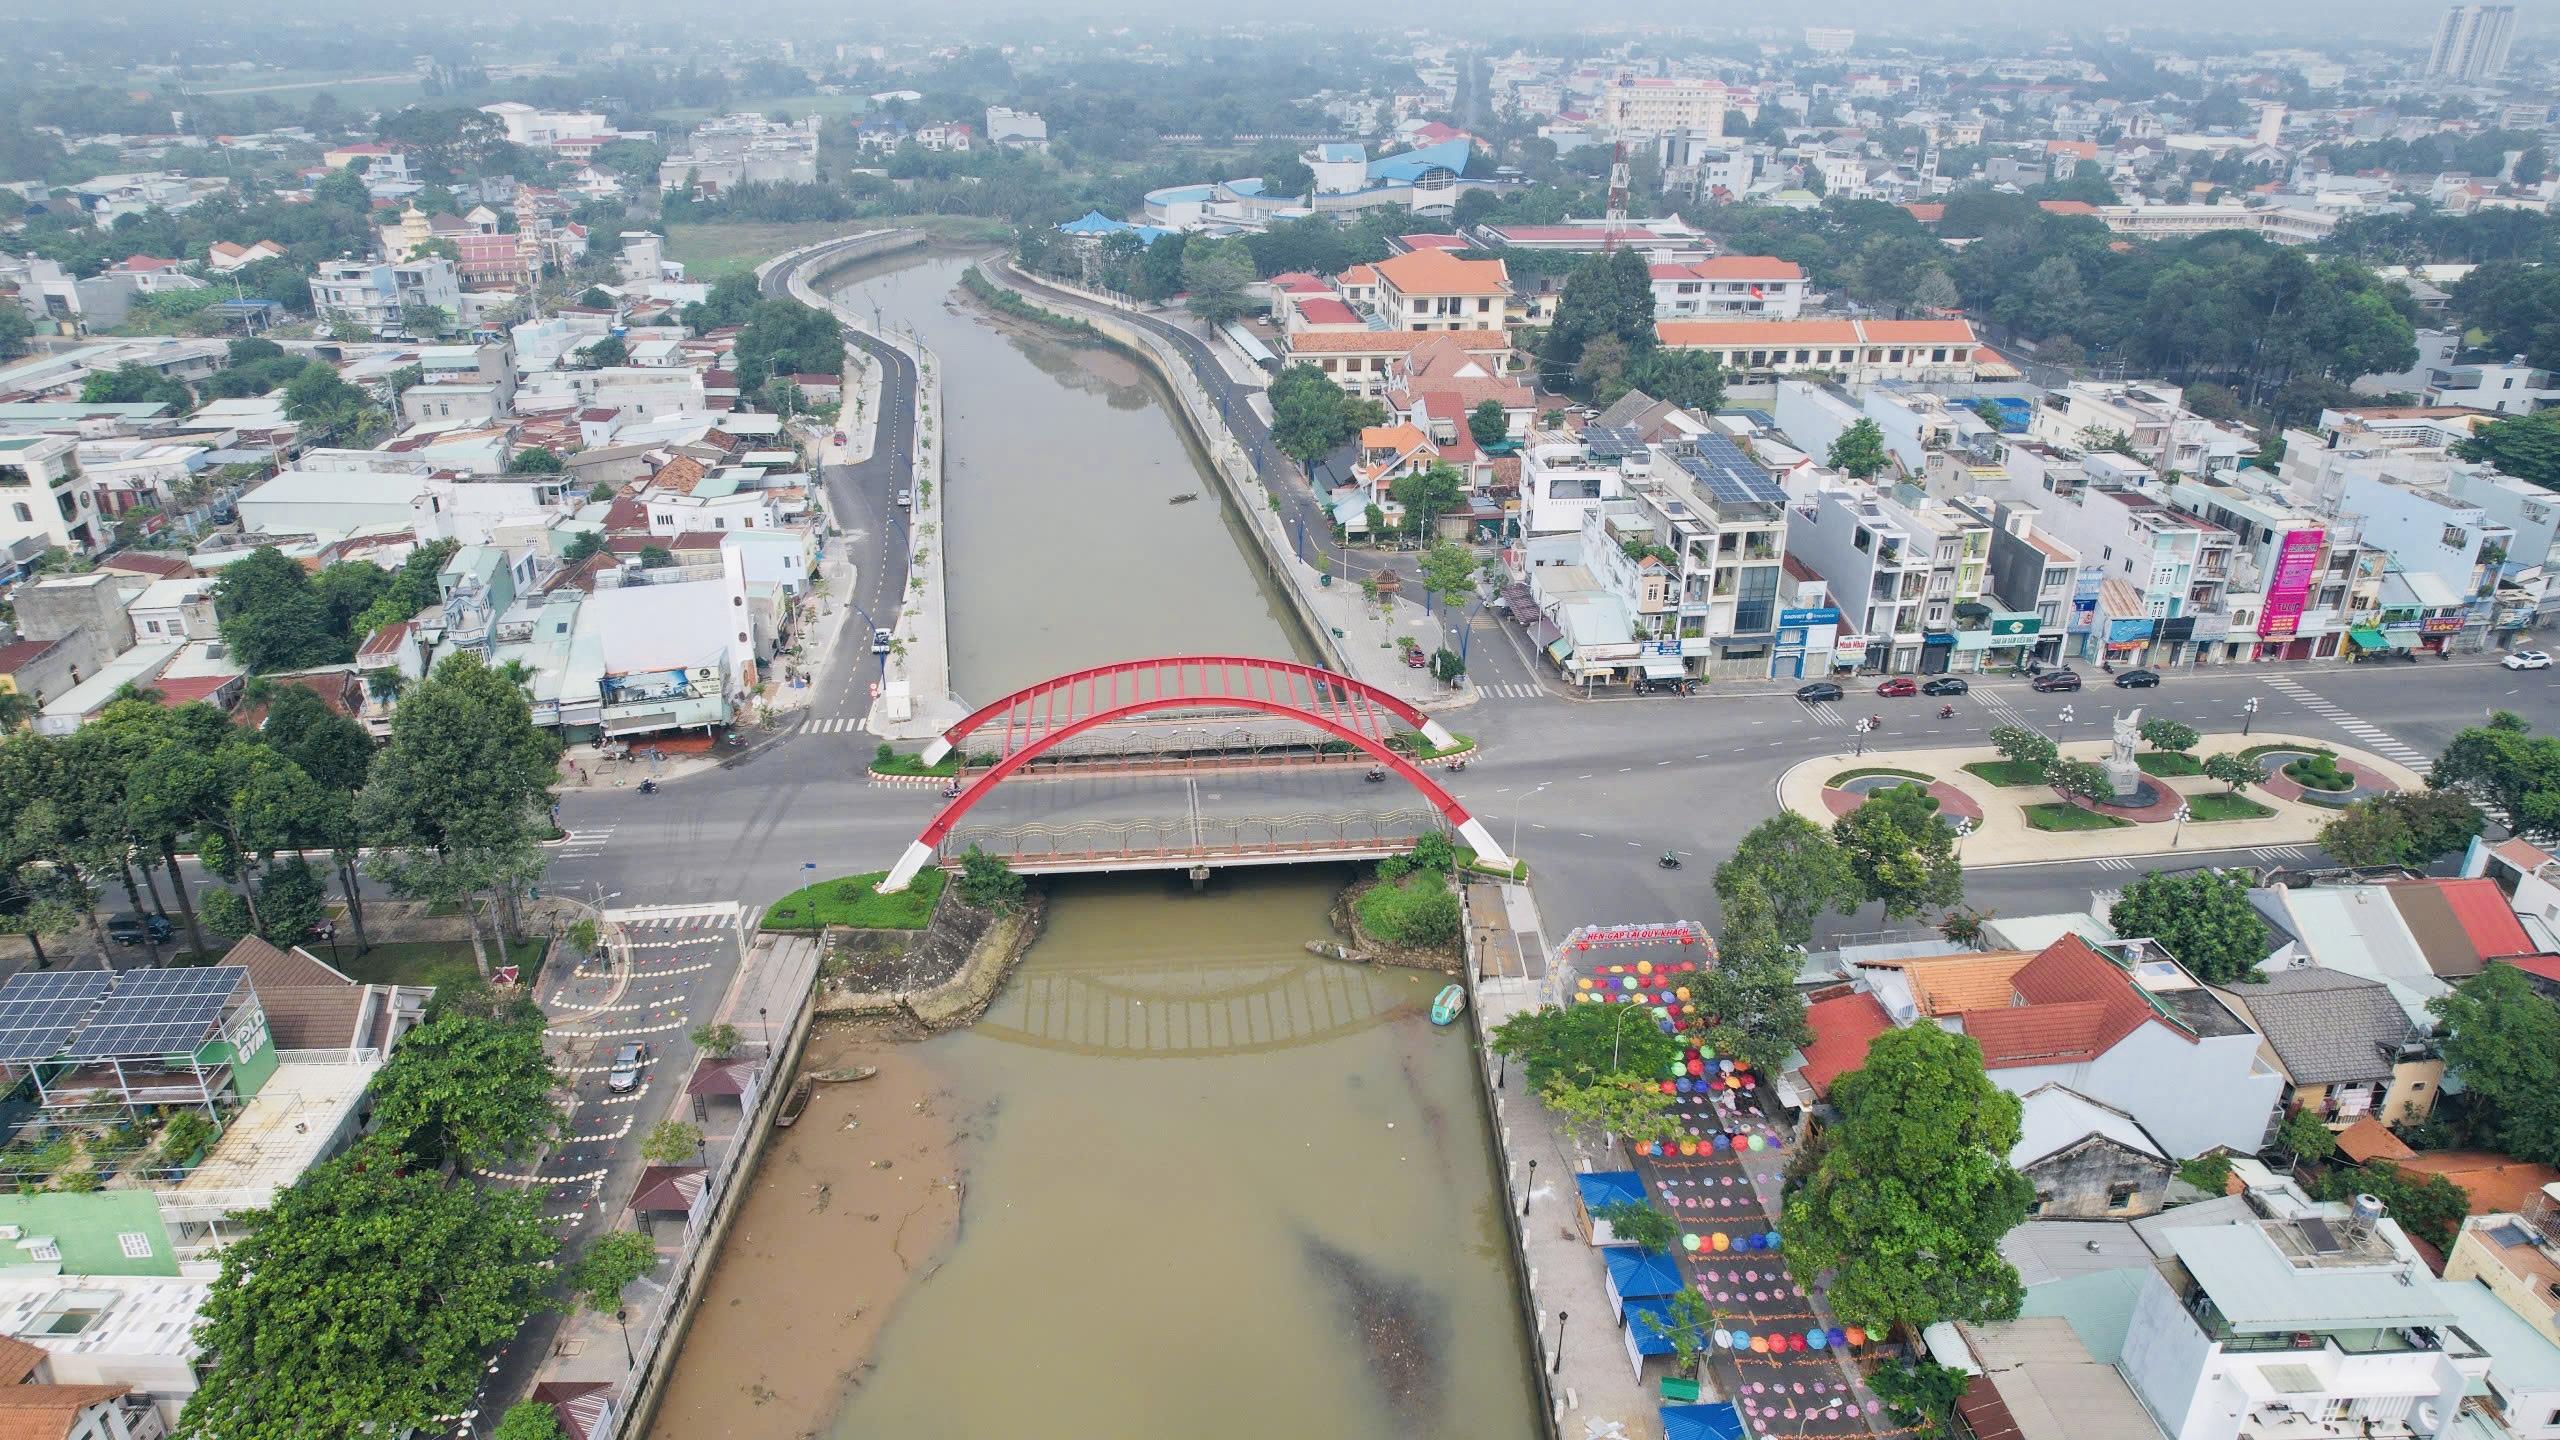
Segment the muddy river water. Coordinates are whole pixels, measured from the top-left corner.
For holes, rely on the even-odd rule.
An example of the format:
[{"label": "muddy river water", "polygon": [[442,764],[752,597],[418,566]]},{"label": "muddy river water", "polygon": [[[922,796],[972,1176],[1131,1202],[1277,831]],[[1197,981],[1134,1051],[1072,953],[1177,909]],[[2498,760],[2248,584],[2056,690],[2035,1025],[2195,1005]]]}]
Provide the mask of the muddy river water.
[{"label": "muddy river water", "polygon": [[[1427,1022],[1440,976],[1346,966],[1308,956],[1346,871],[1301,868],[1223,873],[1198,896],[1176,875],[1097,878],[1055,886],[1046,929],[990,1012],[973,1028],[912,1045],[820,1036],[810,1064],[879,1063],[879,1079],[831,1091],[769,1151],[700,1311],[653,1434],[854,1437],[1530,1436],[1539,1428],[1489,1140],[1462,1033]],[[1156,390],[1125,357],[992,328],[970,310],[945,307],[959,261],[931,256],[849,276],[858,301],[913,324],[946,364],[953,473],[949,497],[955,685],[973,699],[1101,659],[1172,651],[1295,654],[1300,647]]]}]

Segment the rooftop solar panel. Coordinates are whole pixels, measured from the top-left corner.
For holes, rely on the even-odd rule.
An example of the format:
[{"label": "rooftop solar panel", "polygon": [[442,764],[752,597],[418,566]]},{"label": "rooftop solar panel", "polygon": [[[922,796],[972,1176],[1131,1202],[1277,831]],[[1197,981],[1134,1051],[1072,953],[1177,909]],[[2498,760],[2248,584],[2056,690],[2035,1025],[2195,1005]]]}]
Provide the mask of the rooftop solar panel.
[{"label": "rooftop solar panel", "polygon": [[1586,427],[1583,436],[1585,447],[1593,458],[1614,460],[1645,452],[1646,447],[1639,430],[1631,426],[1595,426]]},{"label": "rooftop solar panel", "polygon": [[245,982],[246,970],[238,965],[197,968],[135,971],[123,974],[65,1052],[72,1059],[142,1058],[194,1051],[218,1023],[231,997]]},{"label": "rooftop solar panel", "polygon": [[1693,443],[1695,453],[1679,455],[1678,462],[1720,504],[1785,504],[1784,488],[1762,467],[1730,440],[1713,434],[1696,437]]},{"label": "rooftop solar panel", "polygon": [[0,987],[0,1062],[20,1063],[45,1059],[55,1056],[116,979],[107,971],[22,972]]}]

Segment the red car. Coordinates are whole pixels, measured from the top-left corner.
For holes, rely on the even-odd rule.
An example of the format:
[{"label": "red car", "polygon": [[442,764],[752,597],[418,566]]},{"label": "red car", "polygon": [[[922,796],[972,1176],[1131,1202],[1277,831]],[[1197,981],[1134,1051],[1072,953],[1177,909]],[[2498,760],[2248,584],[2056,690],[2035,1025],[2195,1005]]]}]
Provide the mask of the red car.
[{"label": "red car", "polygon": [[1917,694],[1918,684],[1913,678],[1906,676],[1897,676],[1885,680],[1876,687],[1876,694],[1885,697],[1907,697]]}]

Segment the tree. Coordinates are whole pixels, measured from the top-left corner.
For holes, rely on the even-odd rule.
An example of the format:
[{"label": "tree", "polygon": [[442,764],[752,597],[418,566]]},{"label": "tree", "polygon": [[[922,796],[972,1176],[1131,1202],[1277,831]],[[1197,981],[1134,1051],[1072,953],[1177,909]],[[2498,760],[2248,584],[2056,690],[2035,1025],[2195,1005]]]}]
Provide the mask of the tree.
[{"label": "tree", "polygon": [[1284,368],[1275,378],[1269,394],[1274,416],[1272,435],[1274,445],[1300,462],[1312,477],[1314,464],[1352,434],[1346,415],[1347,395],[1331,378],[1312,365],[1301,363]]},{"label": "tree", "polygon": [[1867,479],[1885,469],[1889,462],[1880,427],[1871,418],[1861,418],[1835,438],[1828,449],[1827,462],[1831,468],[1860,479]]},{"label": "tree", "polygon": [[200,1386],[187,1402],[178,1433],[249,1440],[437,1429],[472,1402],[490,1348],[514,1338],[554,1277],[546,1263],[559,1246],[543,1217],[539,1190],[485,1188],[406,1166],[386,1143],[370,1138],[349,1152],[314,1167],[264,1209],[241,1213],[242,1236],[224,1249],[198,1327]]},{"label": "tree", "polygon": [[1697,1008],[1709,1016],[1708,1041],[1718,1053],[1745,1060],[1762,1073],[1776,1073],[1789,1054],[1812,1040],[1803,996],[1797,987],[1801,954],[1780,935],[1775,909],[1755,878],[1738,878],[1727,892],[1720,890],[1724,916],[1715,963],[1696,977]]},{"label": "tree", "polygon": [[652,543],[643,545],[637,557],[643,569],[672,568],[676,563],[673,553],[661,545]]},{"label": "tree", "polygon": [[2530,735],[2524,721],[2509,712],[2499,712],[2488,725],[2459,731],[2429,772],[2428,783],[2434,787],[2468,791],[2507,815],[2509,826],[2519,835],[2540,840],[2560,833],[2560,740]]},{"label": "tree", "polygon": [[647,1234],[631,1230],[617,1230],[597,1239],[570,1273],[568,1288],[576,1306],[595,1314],[621,1316],[625,1289],[654,1270],[659,1259],[655,1243]]},{"label": "tree", "polygon": [[758,301],[747,314],[736,343],[734,367],[742,393],[754,393],[775,375],[818,374],[842,376],[845,344],[836,321],[828,313],[786,298]]},{"label": "tree", "polygon": [[1961,296],[1944,269],[1933,266],[1919,273],[1909,292],[1910,308],[1926,311],[1952,311],[1961,307]]},{"label": "tree", "polygon": [[550,1094],[560,1081],[546,1051],[538,1014],[531,1020],[502,1021],[469,1014],[446,1013],[408,1031],[375,1080],[372,1094],[377,1130],[420,1164],[438,1165],[518,1154],[553,1135],[564,1118]]},{"label": "tree", "polygon": [[2268,927],[2248,901],[2249,878],[2239,871],[2200,870],[2174,874],[2154,870],[2132,884],[2109,910],[2109,924],[2122,936],[2151,938],[2201,980],[2217,985],[2249,980],[2268,953]]},{"label": "tree", "polygon": [[91,373],[84,382],[80,397],[83,404],[116,403],[160,404],[169,407],[172,417],[193,408],[193,396],[185,384],[144,363],[127,361],[112,372]]},{"label": "tree", "polygon": [[2458,1079],[2474,1113],[2502,1149],[2524,1161],[2560,1165],[2560,1006],[2542,995],[2523,972],[2509,965],[2494,963],[2447,994],[2430,999],[2427,1007],[2446,1029],[2442,1049],[2449,1077]]},{"label": "tree", "polygon": [[2456,445],[2457,455],[2466,460],[2493,465],[2500,472],[2548,489],[2560,489],[2560,412],[2543,411],[2497,420]]},{"label": "tree", "polygon": [[2285,1150],[2300,1160],[2315,1163],[2327,1160],[2337,1151],[2336,1137],[2313,1111],[2303,1108],[2294,1111],[2281,1126],[2278,1133],[2278,1140]]},{"label": "tree", "polygon": [[1500,401],[1489,399],[1481,402],[1469,413],[1468,424],[1470,435],[1479,446],[1489,447],[1500,443],[1508,438],[1509,418]]},{"label": "tree", "polygon": [[1442,605],[1452,607],[1475,590],[1478,568],[1476,557],[1461,545],[1444,540],[1434,542],[1420,557],[1419,570],[1426,590],[1438,597]]},{"label": "tree", "polygon": [[1946,1434],[1951,1413],[1970,1385],[1967,1372],[1925,1360],[1909,1364],[1890,1363],[1879,1366],[1869,1377],[1869,1384],[1896,1424],[1909,1427],[1916,1436],[1938,1436]]},{"label": "tree", "polygon": [[34,335],[33,321],[17,306],[0,307],[0,358],[13,358],[25,352],[27,341]]},{"label": "tree", "polygon": [[1389,494],[1402,510],[1401,528],[1407,535],[1429,535],[1435,517],[1457,512],[1465,504],[1467,491],[1464,479],[1455,467],[1436,460],[1422,470],[1397,477],[1389,483]]},{"label": "tree", "polygon": [[2038,732],[2021,726],[1999,726],[1988,732],[1991,743],[2011,765],[2041,773],[2059,754],[2055,742]]},{"label": "tree", "polygon": [[2140,737],[2159,751],[2184,755],[2195,748],[2202,738],[2195,729],[2165,716],[2146,719],[2139,728]]},{"label": "tree", "polygon": [[515,1403],[505,1411],[493,1433],[493,1440],[564,1440],[556,1410],[546,1402],[526,1400]]},{"label": "tree", "polygon": [[1251,254],[1240,237],[1213,241],[1194,237],[1185,247],[1182,265],[1183,284],[1190,293],[1188,309],[1213,324],[1231,320],[1253,308],[1245,289],[1257,278]]},{"label": "tree", "polygon": [[606,549],[605,536],[601,530],[587,530],[576,533],[564,548],[561,557],[564,566],[573,566]]},{"label": "tree", "polygon": [[2320,829],[2319,847],[2342,864],[2360,867],[2397,866],[2421,871],[2439,858],[2463,849],[2482,829],[2484,816],[2468,797],[2446,790],[2429,789],[2411,792],[2396,792],[2354,802]]},{"label": "tree", "polygon": [[1579,1156],[1585,1136],[1598,1132],[1632,1144],[1675,1139],[1685,1130],[1673,1111],[1672,1097],[1663,1095],[1657,1085],[1634,1074],[1616,1073],[1582,1083],[1565,1074],[1550,1075],[1539,1091],[1543,1103],[1569,1127]]},{"label": "tree", "polygon": [[1986,398],[1975,403],[1971,408],[1974,414],[1985,424],[1997,432],[2004,430],[2007,423],[2006,413],[1996,402]]},{"label": "tree", "polygon": [[2074,800],[2087,800],[2094,809],[2095,802],[2113,795],[2113,785],[2104,767],[2094,762],[2057,757],[2045,763],[2043,775],[2046,784],[2053,788],[2066,804]]},{"label": "tree", "polygon": [[1979,1323],[2014,1318],[2025,1295],[2016,1272],[2000,1255],[1999,1239],[2027,1216],[2034,1188],[2006,1159],[2021,1136],[2020,1100],[1989,1083],[1976,1040],[1929,1024],[1887,1030],[1872,1042],[1861,1066],[1833,1083],[1832,1100],[1841,1117],[1810,1180],[1787,1200],[1785,1232],[1792,1264],[1800,1274],[1837,1272],[1829,1297],[1834,1311],[1875,1331],[1897,1322],[1917,1328],[1949,1318]]},{"label": "tree", "polygon": [[963,856],[958,888],[961,899],[971,907],[1009,914],[1019,908],[1027,895],[1027,883],[998,856],[988,853],[974,843]]},{"label": "tree", "polygon": [[1722,408],[1727,379],[1715,351],[1658,349],[1628,365],[1625,376],[1634,388],[1687,410],[1712,412]]},{"label": "tree", "polygon": [[[1642,1250],[1663,1252],[1678,1242],[1680,1231],[1675,1221],[1644,1201],[1618,1201],[1599,1207],[1592,1212],[1592,1218],[1608,1225],[1613,1238],[1633,1245]],[[1555,1097],[1548,1096],[1549,1108],[1570,1125],[1574,1122],[1557,1106]]]},{"label": "tree", "polygon": [[656,1122],[639,1147],[642,1157],[654,1164],[671,1165],[698,1158],[704,1139],[704,1132],[700,1127],[679,1119],[670,1118]]},{"label": "tree", "polygon": [[1592,1003],[1519,1012],[1492,1030],[1492,1049],[1520,1063],[1531,1086],[1543,1090],[1552,1077],[1563,1076],[1569,1083],[1588,1084],[1604,1076],[1623,1074],[1658,1075],[1679,1056],[1680,1044],[1653,1024],[1649,1010],[1630,1004]]},{"label": "tree", "polygon": [[629,364],[628,344],[620,337],[608,334],[587,346],[583,353],[587,369],[600,369],[620,367]]},{"label": "tree", "polygon": [[735,1053],[741,1044],[741,1036],[736,1026],[725,1022],[715,1022],[698,1027],[688,1034],[690,1042],[703,1054],[717,1058],[724,1058]]},{"label": "tree", "polygon": [[220,632],[235,660],[254,673],[340,663],[352,656],[352,649],[333,629],[328,604],[316,593],[310,574],[270,544],[224,569],[213,587]]},{"label": "tree", "polygon": [[403,304],[399,310],[400,324],[402,331],[413,339],[437,338],[449,333],[452,327],[452,317],[444,307],[426,304]]},{"label": "tree", "polygon": [[2203,763],[2203,773],[2209,778],[2226,783],[2227,793],[2236,793],[2263,780],[2264,771],[2253,762],[2240,755],[2232,753],[2222,753],[2208,757]]},{"label": "tree", "polygon": [[508,461],[507,474],[561,474],[565,467],[560,457],[551,450],[538,446],[529,446],[516,452]]},{"label": "tree", "polygon": [[1962,868],[1954,856],[1954,832],[1936,815],[1936,804],[1919,785],[1901,785],[1877,793],[1835,823],[1832,836],[1846,857],[1862,898],[1882,903],[1887,919],[1902,920],[1928,907],[1949,908],[1960,902],[1963,894]]}]

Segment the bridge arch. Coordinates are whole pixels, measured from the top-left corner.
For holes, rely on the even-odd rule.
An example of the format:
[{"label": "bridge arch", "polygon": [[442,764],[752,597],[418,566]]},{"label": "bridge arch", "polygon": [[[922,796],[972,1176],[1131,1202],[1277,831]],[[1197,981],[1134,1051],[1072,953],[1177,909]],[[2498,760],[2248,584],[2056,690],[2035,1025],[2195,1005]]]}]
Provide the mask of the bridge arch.
[{"label": "bridge arch", "polygon": [[[1454,796],[1374,730],[1331,712],[1254,694],[1230,693],[1208,698],[1178,694],[1142,697],[1089,712],[1060,726],[1044,728],[1031,735],[1025,744],[1000,758],[993,768],[947,803],[886,876],[879,888],[886,893],[903,890],[935,857],[938,845],[983,793],[1048,750],[1094,728],[1134,716],[1211,704],[1282,716],[1313,726],[1352,744],[1411,785],[1435,806],[1487,864],[1507,868],[1512,862],[1491,831]],[[1347,688],[1359,684],[1312,666],[1291,667],[1327,682],[1341,681]],[[1421,714],[1399,699],[1397,713]]]},{"label": "bridge arch", "polygon": [[1385,738],[1377,713],[1391,715],[1424,734],[1436,748],[1449,746],[1454,739],[1436,719],[1394,693],[1355,678],[1305,663],[1262,657],[1210,655],[1161,657],[1117,662],[1062,674],[984,705],[941,733],[923,752],[924,763],[937,764],[970,736],[1002,720],[1008,757],[1021,742],[1088,719],[1191,709],[1252,709],[1314,722],[1329,718],[1339,725]]}]

